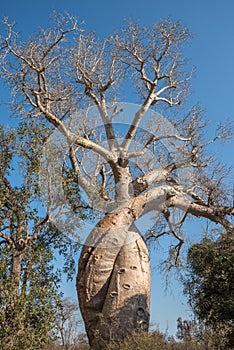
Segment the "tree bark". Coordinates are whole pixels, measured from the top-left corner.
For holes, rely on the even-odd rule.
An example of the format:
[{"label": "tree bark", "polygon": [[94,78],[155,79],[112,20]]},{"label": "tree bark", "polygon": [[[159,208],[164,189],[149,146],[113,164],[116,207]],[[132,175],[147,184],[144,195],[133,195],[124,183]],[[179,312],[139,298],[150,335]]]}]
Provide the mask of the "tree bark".
[{"label": "tree bark", "polygon": [[148,330],[149,323],[150,285],[150,264],[148,250],[144,241],[138,232],[135,226],[123,226],[120,219],[114,228],[110,226],[110,216],[106,216],[101,223],[101,230],[97,226],[90,234],[80,256],[77,280],[77,290],[81,312],[84,320],[87,333],[92,350],[103,350],[111,340],[121,340],[128,334],[137,329]]},{"label": "tree bark", "polygon": [[17,299],[19,292],[19,287],[21,275],[22,266],[21,266],[24,253],[24,252],[14,248],[12,256],[12,260],[11,264],[12,264],[11,270],[12,280],[12,290],[14,297],[16,297]]}]

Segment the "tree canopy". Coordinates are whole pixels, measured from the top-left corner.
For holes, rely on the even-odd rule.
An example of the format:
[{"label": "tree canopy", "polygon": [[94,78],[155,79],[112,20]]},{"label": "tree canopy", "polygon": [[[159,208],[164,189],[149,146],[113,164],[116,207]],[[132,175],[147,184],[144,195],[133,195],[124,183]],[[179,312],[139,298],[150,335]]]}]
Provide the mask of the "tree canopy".
[{"label": "tree canopy", "polygon": [[209,238],[204,238],[200,243],[192,245],[188,254],[188,274],[185,283],[185,291],[189,298],[190,303],[197,317],[208,326],[212,326],[216,333],[220,333],[221,336],[228,339],[228,344],[231,348],[234,344],[233,324],[234,318],[234,257],[233,232],[227,232],[220,236],[216,241]]}]

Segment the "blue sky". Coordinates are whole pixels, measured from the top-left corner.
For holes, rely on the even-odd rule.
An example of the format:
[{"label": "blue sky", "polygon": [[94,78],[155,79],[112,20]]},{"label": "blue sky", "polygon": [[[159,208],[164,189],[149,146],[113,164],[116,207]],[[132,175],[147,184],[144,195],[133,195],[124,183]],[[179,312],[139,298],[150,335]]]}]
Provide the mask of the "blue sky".
[{"label": "blue sky", "polygon": [[[131,17],[138,20],[143,24],[150,25],[160,19],[170,16],[188,26],[193,35],[193,40],[187,51],[187,55],[196,69],[196,74],[193,80],[193,93],[191,97],[191,103],[199,101],[206,112],[206,117],[210,120],[209,133],[221,121],[227,118],[234,121],[234,111],[233,107],[234,95],[234,23],[233,19],[234,9],[234,2],[230,0],[219,1],[215,0],[198,0],[194,1],[182,0],[120,0],[115,2],[104,0],[95,1],[65,0],[42,0],[38,1],[26,0],[9,0],[0,2],[0,17],[7,16],[18,24],[18,30],[25,36],[34,32],[38,27],[47,25],[49,16],[54,9],[58,12],[65,10],[77,16],[84,21],[87,29],[95,31],[101,36],[108,35],[121,26],[122,20]],[[169,333],[174,333],[177,316],[188,317],[187,308],[181,290],[175,280],[171,285],[166,297],[164,290],[164,280],[155,267],[152,272],[152,295],[151,320],[155,323],[160,323],[160,329],[165,331],[168,325]],[[233,165],[233,142],[229,142],[226,146],[220,144],[213,149],[219,158],[226,161],[229,165]],[[8,114],[0,105],[0,123],[8,123]],[[75,294],[75,287],[70,284],[65,286],[66,294],[71,295]],[[0,102],[4,102],[7,97],[4,89],[0,85]]]}]

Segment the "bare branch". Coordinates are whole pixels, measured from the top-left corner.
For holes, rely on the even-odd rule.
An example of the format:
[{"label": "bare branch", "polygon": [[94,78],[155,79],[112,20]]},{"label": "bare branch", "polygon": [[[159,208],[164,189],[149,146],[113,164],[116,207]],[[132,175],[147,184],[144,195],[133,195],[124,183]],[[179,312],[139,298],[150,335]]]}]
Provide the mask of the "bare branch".
[{"label": "bare branch", "polygon": [[87,149],[93,150],[96,153],[100,155],[106,160],[109,162],[113,160],[114,158],[113,154],[100,145],[92,141],[86,139],[82,137],[78,137],[74,134],[70,132],[69,133],[69,138],[68,140],[75,144],[79,146],[81,146]]},{"label": "bare branch", "polygon": [[181,101],[179,100],[175,101],[175,102],[171,99],[170,99],[163,97],[158,97],[154,100],[157,102],[158,101],[162,101],[169,105],[171,107],[178,105],[180,105]]},{"label": "bare branch", "polygon": [[[49,47],[47,47],[43,54],[42,59],[42,63],[45,59],[54,48],[65,38],[66,34],[67,34],[76,30],[77,30],[77,20],[75,20],[72,27],[71,28],[66,30],[60,29],[60,33],[61,33]],[[47,66],[48,68],[48,65]]]},{"label": "bare branch", "polygon": [[185,212],[192,214],[193,216],[207,218],[212,221],[219,224],[228,229],[233,229],[233,225],[226,219],[226,216],[234,216],[234,208],[230,207],[220,206],[213,207],[213,208],[198,204],[191,201],[181,192],[180,187],[177,189],[171,186],[167,185],[161,185],[146,192],[140,195],[129,203],[129,207],[134,208],[136,218],[138,218],[143,215],[144,215],[150,211],[154,211],[165,212],[165,207],[174,207],[180,209]]},{"label": "bare branch", "polygon": [[221,206],[212,208],[197,203],[191,202],[180,194],[178,194],[174,196],[169,200],[167,205],[170,207],[170,206],[178,208],[187,212],[193,215],[193,216],[206,218],[216,223],[220,224],[227,229],[233,229],[233,225],[226,219],[226,216],[233,216],[234,214],[234,208]]},{"label": "bare branch", "polygon": [[51,221],[50,215],[48,212],[47,214],[43,220],[38,224],[35,226],[34,231],[32,235],[28,235],[27,233],[27,241],[30,242],[35,241],[37,239],[38,235],[38,234],[47,223]]},{"label": "bare branch", "polygon": [[152,185],[163,182],[168,182],[177,186],[179,185],[178,181],[169,175],[174,171],[174,170],[186,167],[190,167],[192,165],[190,161],[185,159],[184,160],[176,162],[174,162],[168,165],[163,169],[157,170],[153,170],[142,176],[136,178],[132,183],[132,184],[134,191],[135,196],[136,196],[143,192]]},{"label": "bare branch", "polygon": [[[133,152],[129,152],[128,155],[128,159],[133,158],[135,158],[144,155],[147,150],[152,143],[163,140],[164,139],[173,139],[181,141],[187,142],[192,140],[190,136],[189,138],[182,137],[176,134],[167,134],[160,136],[156,136],[152,135],[141,150]],[[173,145],[175,146],[174,143]]]},{"label": "bare branch", "polygon": [[123,142],[122,141],[121,148],[126,152],[127,152],[129,148],[131,142],[137,131],[137,129],[142,119],[148,110],[152,103],[154,99],[154,94],[152,91],[148,96],[146,100],[135,114],[135,115]]},{"label": "bare branch", "polygon": [[14,246],[14,242],[11,238],[11,237],[6,234],[4,234],[4,233],[0,231],[0,237],[5,241],[11,245]]},{"label": "bare branch", "polygon": [[99,207],[105,209],[107,213],[107,209],[108,205],[112,205],[110,199],[107,203],[106,199],[102,198],[100,195],[100,193],[96,187],[91,185],[91,184],[85,177],[81,175],[78,163],[76,157],[75,151],[73,146],[70,146],[70,149],[69,154],[73,170],[77,177],[77,183],[84,189],[92,204],[97,203]]}]

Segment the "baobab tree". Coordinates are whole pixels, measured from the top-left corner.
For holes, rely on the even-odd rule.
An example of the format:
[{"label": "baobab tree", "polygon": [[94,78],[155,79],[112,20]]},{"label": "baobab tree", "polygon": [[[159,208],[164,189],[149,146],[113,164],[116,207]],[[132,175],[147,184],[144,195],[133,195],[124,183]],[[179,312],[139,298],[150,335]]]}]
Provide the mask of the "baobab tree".
[{"label": "baobab tree", "polygon": [[[82,213],[89,217],[88,223],[95,225],[84,243],[80,256],[77,279],[77,289],[80,307],[92,350],[104,349],[111,339],[121,339],[134,329],[147,330],[149,323],[150,291],[150,260],[146,243],[137,226],[137,220],[149,213],[155,212],[155,224],[147,233],[156,239],[165,234],[171,234],[177,241],[174,247],[174,264],[177,264],[183,241],[183,226],[188,217],[202,217],[222,226],[230,233],[233,229],[231,218],[234,212],[223,182],[223,173],[212,173],[211,160],[205,155],[205,146],[222,137],[228,136],[227,129],[220,127],[212,140],[205,140],[202,135],[203,125],[199,106],[194,106],[186,113],[183,104],[188,94],[191,75],[184,58],[184,46],[190,39],[190,32],[179,23],[168,20],[154,24],[150,29],[130,21],[118,32],[105,39],[98,39],[94,33],[86,33],[73,17],[56,16],[53,27],[41,31],[27,41],[20,40],[12,25],[5,20],[6,32],[2,37],[2,76],[12,88],[14,107],[19,115],[37,120],[39,125],[42,120],[51,125],[53,134],[44,147],[41,170],[42,186],[42,195],[45,199],[48,218],[59,226],[67,234],[82,235]],[[135,105],[124,104],[121,100],[139,103]],[[162,116],[162,111],[167,114],[167,118]]]}]

